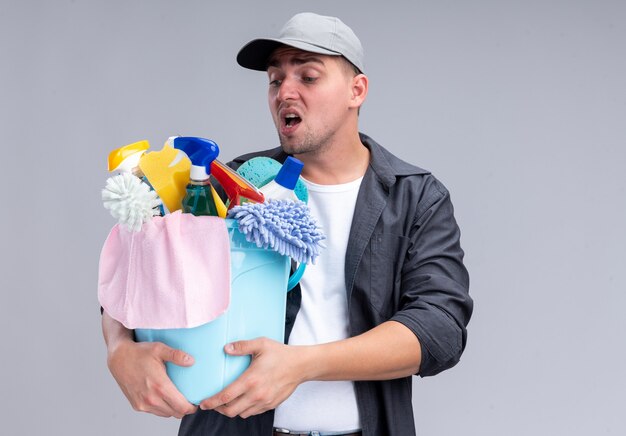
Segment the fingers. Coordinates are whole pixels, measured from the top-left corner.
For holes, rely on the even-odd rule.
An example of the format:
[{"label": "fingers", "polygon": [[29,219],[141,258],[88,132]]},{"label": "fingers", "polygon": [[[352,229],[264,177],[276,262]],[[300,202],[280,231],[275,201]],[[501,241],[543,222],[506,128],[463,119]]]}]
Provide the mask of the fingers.
[{"label": "fingers", "polygon": [[214,408],[215,411],[221,414],[231,418],[238,416],[245,419],[250,416],[258,414],[270,409],[271,407],[267,406],[264,402],[260,400],[256,401],[252,399],[250,395],[241,395],[234,400]]},{"label": "fingers", "polygon": [[241,409],[245,408],[243,407],[241,399],[237,399],[231,403],[228,403],[222,406],[216,407],[214,410],[217,412],[230,418],[233,418],[239,415]]},{"label": "fingers", "polygon": [[232,406],[240,396],[242,396],[246,391],[245,385],[239,380],[237,380],[218,393],[211,397],[204,400],[200,403],[200,408],[203,410],[217,409],[218,407],[222,407],[226,405]]},{"label": "fingers", "polygon": [[[158,385],[154,387],[154,391],[161,401],[158,406],[164,407],[166,413],[179,419],[188,414],[194,413],[198,408],[190,403],[177,389],[166,374],[165,373]],[[193,365],[194,361],[193,357],[181,350],[172,348],[162,343],[155,343],[156,350],[159,357],[165,362],[167,361],[180,366],[189,366]]]},{"label": "fingers", "polygon": [[173,363],[177,365],[186,367],[194,364],[194,358],[190,355],[181,350],[175,349],[168,346],[162,343],[155,343],[155,345],[158,355],[163,361],[167,361]]},{"label": "fingers", "polygon": [[[238,416],[245,419],[253,415],[259,414],[273,408],[272,396],[269,393],[268,389],[259,386],[255,386],[228,402],[222,404],[214,408],[214,410],[224,415],[232,418]],[[220,402],[229,397],[227,393],[226,397],[220,398]]]},{"label": "fingers", "polygon": [[162,399],[155,396],[153,397],[146,397],[143,401],[136,403],[130,403],[135,411],[150,413],[162,417],[170,417],[174,416],[178,417],[177,412],[173,409]]},{"label": "fingers", "polygon": [[[276,356],[285,351],[285,345],[266,338],[256,338],[258,339],[238,341],[228,344],[223,348],[228,355],[252,355],[252,364],[240,377],[219,393],[205,400],[200,404],[200,408],[204,410],[212,409],[228,417],[240,416],[244,418],[261,413],[270,409],[284,400],[295,388],[290,386],[286,392],[284,388],[276,389],[281,383],[281,376],[277,374]],[[277,358],[280,363],[283,359]]]},{"label": "fingers", "polygon": [[248,343],[252,341],[238,341],[232,343],[226,344],[224,348],[225,352],[230,355],[248,355],[253,353],[248,351],[250,347]]},{"label": "fingers", "polygon": [[227,354],[232,355],[253,355],[259,352],[263,347],[267,340],[266,338],[256,338],[258,339],[236,341],[225,345],[224,349]]},{"label": "fingers", "polygon": [[171,381],[161,390],[161,396],[163,400],[169,407],[172,412],[172,415],[179,419],[186,415],[194,413],[198,407],[192,404],[178,391]]},{"label": "fingers", "polygon": [[254,406],[250,407],[242,412],[238,413],[238,414],[241,418],[246,419],[251,416],[257,415],[267,411],[268,410],[272,409],[274,407],[264,407],[262,408],[257,405],[252,405]]},{"label": "fingers", "polygon": [[186,399],[176,388],[167,376],[163,377],[154,377],[147,385],[146,389],[140,392],[135,392],[134,397],[129,395],[129,399],[133,408],[138,411],[149,413],[164,417],[175,417],[179,419],[188,414],[196,412],[196,408],[193,404],[189,403]]},{"label": "fingers", "polygon": [[118,348],[110,360],[109,368],[134,410],[153,414],[164,417],[174,416],[180,418],[187,414],[195,412],[196,407],[187,401],[174,385],[167,375],[164,362],[169,361],[182,366],[188,366],[193,364],[193,358],[182,351],[173,349],[161,343],[133,343]]}]

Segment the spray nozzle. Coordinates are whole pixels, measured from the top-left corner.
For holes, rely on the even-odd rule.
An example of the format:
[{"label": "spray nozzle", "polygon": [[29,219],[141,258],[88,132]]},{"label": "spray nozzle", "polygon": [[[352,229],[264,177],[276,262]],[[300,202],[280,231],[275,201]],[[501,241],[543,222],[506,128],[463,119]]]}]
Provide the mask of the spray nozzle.
[{"label": "spray nozzle", "polygon": [[180,137],[170,137],[167,142],[175,148],[184,152],[190,158],[192,165],[190,178],[194,180],[204,180],[208,179],[211,172],[211,164],[219,154],[219,146],[213,141],[208,139],[197,137]]}]

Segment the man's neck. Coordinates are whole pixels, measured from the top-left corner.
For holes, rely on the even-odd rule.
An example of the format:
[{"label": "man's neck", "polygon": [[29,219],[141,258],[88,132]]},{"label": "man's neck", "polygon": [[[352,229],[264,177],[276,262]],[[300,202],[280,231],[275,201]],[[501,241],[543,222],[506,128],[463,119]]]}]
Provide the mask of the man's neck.
[{"label": "man's neck", "polygon": [[320,153],[314,154],[300,154],[295,156],[304,163],[302,174],[304,178],[314,183],[325,185],[346,183],[355,180],[364,175],[369,164],[369,149],[362,144],[357,133],[356,135],[347,140],[342,143],[335,143]]}]

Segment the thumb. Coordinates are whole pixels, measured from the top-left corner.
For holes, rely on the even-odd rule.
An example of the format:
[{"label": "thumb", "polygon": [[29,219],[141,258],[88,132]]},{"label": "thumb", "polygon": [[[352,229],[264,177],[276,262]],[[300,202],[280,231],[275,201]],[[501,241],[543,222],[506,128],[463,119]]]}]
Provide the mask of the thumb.
[{"label": "thumb", "polygon": [[227,354],[232,355],[249,355],[254,354],[257,349],[257,340],[243,340],[234,342],[225,345],[224,349]]},{"label": "thumb", "polygon": [[158,353],[160,358],[164,361],[168,361],[180,366],[190,366],[194,364],[194,358],[190,355],[181,350],[172,348],[162,343],[158,348]]}]

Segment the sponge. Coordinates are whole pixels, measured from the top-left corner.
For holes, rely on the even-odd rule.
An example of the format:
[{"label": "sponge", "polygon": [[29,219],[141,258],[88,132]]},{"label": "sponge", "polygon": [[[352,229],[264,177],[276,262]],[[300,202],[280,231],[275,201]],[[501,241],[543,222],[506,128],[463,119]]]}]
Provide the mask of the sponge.
[{"label": "sponge", "polygon": [[139,167],[168,210],[173,212],[182,208],[182,201],[186,194],[186,187],[189,182],[189,178],[191,166],[190,160],[180,151],[175,149],[166,143],[161,151],[145,153],[139,161]]},{"label": "sponge", "polygon": [[[237,172],[255,186],[259,188],[273,180],[282,166],[279,162],[271,158],[261,156],[259,157],[255,157],[245,162],[238,168]],[[308,203],[308,192],[306,187],[301,178],[299,178],[294,189],[294,192],[299,199],[305,203]]]}]

